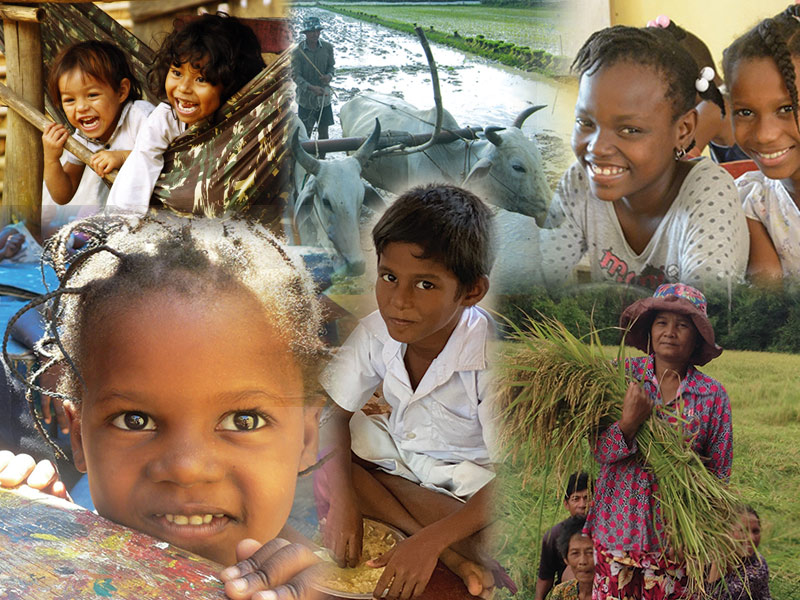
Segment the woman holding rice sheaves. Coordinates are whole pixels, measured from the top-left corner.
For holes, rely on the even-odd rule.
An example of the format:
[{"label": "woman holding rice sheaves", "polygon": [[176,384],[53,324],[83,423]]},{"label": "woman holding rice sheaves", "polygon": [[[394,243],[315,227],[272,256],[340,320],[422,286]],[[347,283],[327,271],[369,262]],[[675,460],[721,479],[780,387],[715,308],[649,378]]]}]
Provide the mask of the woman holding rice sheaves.
[{"label": "woman holding rice sheaves", "polygon": [[636,301],[623,312],[620,325],[628,329],[626,343],[647,352],[647,356],[626,359],[626,371],[635,382],[629,383],[624,399],[621,418],[599,434],[593,453],[600,466],[593,504],[585,527],[594,540],[596,566],[593,599],[675,599],[687,597],[688,576],[683,560],[669,549],[655,473],[638,455],[636,434],[655,410],[657,415],[674,424],[683,420],[683,433],[708,470],[722,480],[729,479],[732,460],[732,432],[730,402],[723,386],[694,368],[720,355],[722,350],[715,342],[713,328],[707,316],[705,297],[697,290],[684,284],[666,284],[659,287],[652,297]]}]

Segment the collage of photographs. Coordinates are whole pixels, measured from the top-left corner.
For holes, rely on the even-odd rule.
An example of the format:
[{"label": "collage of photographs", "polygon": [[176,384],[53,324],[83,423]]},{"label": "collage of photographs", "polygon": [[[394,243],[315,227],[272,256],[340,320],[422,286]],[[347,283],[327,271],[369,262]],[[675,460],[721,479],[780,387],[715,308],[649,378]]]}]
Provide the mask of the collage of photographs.
[{"label": "collage of photographs", "polygon": [[0,321],[3,330],[0,378],[0,600],[44,599],[421,600],[800,600],[800,191],[800,0],[673,2],[658,0],[156,0],[15,2],[0,4]]}]

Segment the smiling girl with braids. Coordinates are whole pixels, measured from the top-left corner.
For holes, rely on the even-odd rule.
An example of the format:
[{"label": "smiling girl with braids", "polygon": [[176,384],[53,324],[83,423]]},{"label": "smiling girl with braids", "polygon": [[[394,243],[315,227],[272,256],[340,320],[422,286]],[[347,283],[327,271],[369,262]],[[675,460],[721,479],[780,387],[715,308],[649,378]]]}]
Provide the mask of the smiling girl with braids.
[{"label": "smiling girl with braids", "polygon": [[797,68],[800,63],[800,6],[792,5],[776,17],[766,19],[737,40],[724,52],[723,66],[730,91],[734,131],[737,143],[757,164],[759,171],[744,174],[736,181],[746,215],[751,240],[748,272],[751,277],[762,283],[773,282],[782,278],[797,279],[800,275],[800,129],[798,122]]},{"label": "smiling girl with braids", "polygon": [[[261,575],[243,562],[222,572],[231,598],[259,598],[265,580],[281,598],[309,598],[314,557],[308,549],[276,539],[283,531],[292,505],[297,474],[312,464],[317,444],[317,410],[308,403],[323,347],[319,339],[320,311],[308,273],[287,255],[281,244],[260,226],[242,221],[188,220],[165,216],[106,220],[98,216],[61,230],[45,251],[62,281],[58,290],[47,295],[52,301],[48,311],[59,316],[51,331],[60,338],[40,341],[41,350],[65,367],[58,391],[67,400],[75,465],[87,473],[92,499],[100,515],[223,564],[233,564],[265,543],[255,556]],[[75,232],[89,233],[93,241],[80,254],[69,256],[65,242]],[[46,480],[53,474],[38,470],[32,484],[63,496],[64,488]]]},{"label": "smiling girl with braids", "polygon": [[583,255],[588,255],[592,280],[635,284],[655,288],[666,281],[683,281],[697,285],[722,284],[742,278],[745,269],[747,241],[745,225],[731,177],[710,160],[691,162],[680,160],[693,146],[697,121],[696,101],[698,92],[704,98],[721,100],[713,81],[713,74],[701,69],[670,33],[659,29],[616,26],[595,32],[580,49],[572,68],[581,76],[571,145],[578,159],[561,180],[546,225],[558,229],[541,231],[546,280],[557,282],[565,279]]}]

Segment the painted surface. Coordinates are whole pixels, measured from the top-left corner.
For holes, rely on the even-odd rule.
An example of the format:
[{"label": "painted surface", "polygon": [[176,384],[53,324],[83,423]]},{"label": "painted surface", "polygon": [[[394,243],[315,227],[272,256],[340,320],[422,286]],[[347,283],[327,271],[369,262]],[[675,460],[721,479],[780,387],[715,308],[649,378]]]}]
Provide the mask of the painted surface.
[{"label": "painted surface", "polygon": [[205,600],[226,598],[216,575],[222,567],[212,562],[153,538],[116,524],[72,504],[37,492],[0,490],[0,600],[46,600],[103,599],[168,600],[182,598]]},{"label": "painted surface", "polygon": [[741,0],[707,0],[700,2],[693,0],[609,0],[611,25],[620,24],[635,26],[644,26],[650,20],[661,14],[666,14],[679,25],[687,29],[699,37],[707,44],[718,67],[721,63],[722,52],[732,41],[752,27],[761,19],[775,15],[785,9],[792,2],[788,0],[763,0],[759,2],[753,2]]}]

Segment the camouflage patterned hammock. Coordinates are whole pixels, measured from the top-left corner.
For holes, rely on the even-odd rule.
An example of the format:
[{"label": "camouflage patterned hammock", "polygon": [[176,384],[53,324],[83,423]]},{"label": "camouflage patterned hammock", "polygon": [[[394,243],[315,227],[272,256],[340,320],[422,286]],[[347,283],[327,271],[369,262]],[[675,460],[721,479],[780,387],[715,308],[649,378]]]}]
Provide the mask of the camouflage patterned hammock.
[{"label": "camouflage patterned hammock", "polygon": [[[290,58],[286,52],[229,99],[218,111],[215,122],[192,127],[175,139],[164,154],[165,164],[150,202],[157,200],[176,211],[214,215],[229,211],[247,211],[270,222],[279,216],[287,194],[289,156],[287,141],[291,95]],[[93,4],[47,4],[40,5],[47,13],[42,25],[43,58],[47,69],[60,49],[70,44],[92,39],[114,42],[126,52],[135,76],[143,83],[155,52]],[[61,109],[45,94],[47,112],[55,119],[69,126]],[[156,105],[160,101],[143,85],[144,97]],[[4,51],[4,42],[0,33],[0,50]]]}]

